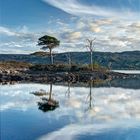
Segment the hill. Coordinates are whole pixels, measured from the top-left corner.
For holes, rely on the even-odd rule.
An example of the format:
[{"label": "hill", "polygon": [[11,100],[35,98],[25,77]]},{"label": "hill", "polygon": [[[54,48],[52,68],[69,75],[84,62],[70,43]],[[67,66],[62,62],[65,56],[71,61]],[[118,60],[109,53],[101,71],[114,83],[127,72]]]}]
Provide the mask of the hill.
[{"label": "hill", "polygon": [[[119,53],[117,52],[113,53],[109,52],[94,52],[93,57],[94,64],[95,63],[97,63],[103,66],[108,67],[110,66],[111,69],[117,69],[122,70],[120,69],[127,70],[140,70],[140,51],[131,51],[129,52],[123,52]],[[40,53],[35,53],[30,55],[20,54],[0,54],[0,61],[15,61],[26,62],[36,64],[49,64],[50,62],[49,56],[47,54],[46,56],[41,53],[41,57],[39,54]],[[69,53],[73,64],[89,64],[90,60],[89,53],[87,52],[71,52]],[[54,54],[54,62],[58,64],[59,63],[68,63],[68,57],[67,59],[68,53],[60,53],[58,54]]]}]

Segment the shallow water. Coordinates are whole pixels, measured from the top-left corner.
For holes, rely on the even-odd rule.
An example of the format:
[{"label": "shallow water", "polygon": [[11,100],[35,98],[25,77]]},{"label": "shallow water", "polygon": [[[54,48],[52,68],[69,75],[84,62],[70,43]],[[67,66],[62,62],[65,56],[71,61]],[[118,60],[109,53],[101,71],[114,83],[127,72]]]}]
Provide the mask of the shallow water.
[{"label": "shallow water", "polygon": [[112,70],[112,71],[121,73],[130,74],[140,74],[140,70]]},{"label": "shallow water", "polygon": [[[52,98],[59,102],[59,107],[57,107],[51,111],[43,110],[39,109],[38,102],[42,101],[40,96],[36,96],[30,93],[37,90],[43,89],[49,92],[50,90],[50,85],[40,84],[17,84],[13,85],[0,85],[0,97],[1,127],[1,139],[4,140],[88,140],[139,140],[140,136],[140,89],[129,89],[110,87],[76,87],[56,85],[52,85],[52,93],[51,98]],[[49,97],[48,93],[45,97]]]}]

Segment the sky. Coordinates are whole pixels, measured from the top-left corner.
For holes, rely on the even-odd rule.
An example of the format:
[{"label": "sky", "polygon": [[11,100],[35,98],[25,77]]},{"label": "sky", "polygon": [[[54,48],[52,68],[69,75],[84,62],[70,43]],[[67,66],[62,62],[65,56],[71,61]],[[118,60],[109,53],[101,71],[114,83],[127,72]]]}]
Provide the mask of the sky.
[{"label": "sky", "polygon": [[61,41],[60,46],[54,49],[54,52],[81,51],[87,51],[86,44],[86,39],[91,39],[96,38],[94,45],[94,51],[113,52],[132,51],[136,50],[140,50],[140,0],[0,0],[0,53],[5,54],[9,53],[14,54],[26,54],[31,53],[36,51],[40,51],[40,46],[37,45],[38,38],[44,35],[50,35],[55,37]]}]

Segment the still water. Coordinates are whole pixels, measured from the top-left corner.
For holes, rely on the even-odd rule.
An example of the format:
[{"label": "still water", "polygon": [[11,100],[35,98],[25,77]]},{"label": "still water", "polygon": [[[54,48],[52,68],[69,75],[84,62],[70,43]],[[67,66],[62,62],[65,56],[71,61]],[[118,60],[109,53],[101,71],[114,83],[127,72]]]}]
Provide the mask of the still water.
[{"label": "still water", "polygon": [[112,71],[121,73],[130,74],[140,74],[140,70],[112,70]]},{"label": "still water", "polygon": [[51,85],[39,84],[16,84],[14,85],[0,85],[0,99],[1,125],[0,123],[1,129],[0,131],[1,135],[1,140],[139,140],[140,138],[140,89],[129,89],[110,87],[78,87],[74,87],[69,84],[64,86],[58,85],[52,85],[51,99],[57,101],[59,105],[51,110],[43,108],[39,106],[38,102],[42,102],[42,97],[30,93],[42,89],[48,91],[47,95],[42,95],[47,98],[50,96],[49,90],[50,92]]}]

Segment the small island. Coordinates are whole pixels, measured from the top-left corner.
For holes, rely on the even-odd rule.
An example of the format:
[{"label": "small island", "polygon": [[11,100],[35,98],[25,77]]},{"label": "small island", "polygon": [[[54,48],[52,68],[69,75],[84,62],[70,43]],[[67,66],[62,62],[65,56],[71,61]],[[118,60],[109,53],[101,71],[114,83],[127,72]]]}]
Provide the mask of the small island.
[{"label": "small island", "polygon": [[36,57],[36,59],[41,57],[50,58],[50,63],[46,64],[27,62],[21,59],[20,61],[18,60],[4,61],[0,61],[0,81],[1,83],[12,82],[36,82],[43,83],[54,82],[52,83],[59,82],[67,82],[65,81],[72,82],[85,82],[90,81],[99,82],[109,80],[118,79],[116,78],[123,79],[132,78],[136,78],[137,75],[133,74],[133,75],[114,72],[111,69],[111,61],[107,66],[103,66],[94,61],[93,57],[94,55],[94,50],[93,52],[95,38],[93,39],[87,39],[87,42],[85,46],[86,46],[89,51],[88,53],[87,51],[89,57],[88,58],[90,63],[84,64],[86,63],[80,64],[82,63],[79,64],[72,62],[72,57],[70,53],[66,53],[65,57],[67,61],[63,62],[60,62],[55,59],[55,61],[54,62],[54,57],[59,54],[54,54],[52,50],[60,45],[60,41],[54,37],[53,37],[46,35],[38,39],[38,45],[42,47],[40,48],[44,50],[49,50],[49,52],[41,51],[30,54],[30,56]]}]

